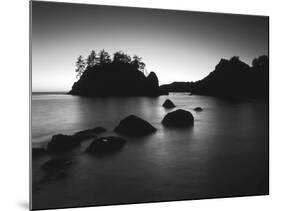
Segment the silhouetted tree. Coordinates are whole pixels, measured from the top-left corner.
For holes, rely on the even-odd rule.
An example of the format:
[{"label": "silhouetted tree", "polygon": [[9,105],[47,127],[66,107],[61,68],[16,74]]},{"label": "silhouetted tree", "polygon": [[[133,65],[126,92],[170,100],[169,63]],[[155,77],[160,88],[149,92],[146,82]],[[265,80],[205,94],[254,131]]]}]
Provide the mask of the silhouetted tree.
[{"label": "silhouetted tree", "polygon": [[87,67],[93,67],[97,62],[97,55],[95,51],[93,49],[87,59]]},{"label": "silhouetted tree", "polygon": [[102,50],[99,52],[99,56],[98,54],[99,58],[98,63],[101,65],[106,63],[110,63],[111,61],[109,53],[104,50]]},{"label": "silhouetted tree", "polygon": [[160,94],[158,78],[155,73],[151,72],[148,76],[145,73],[145,65],[138,56],[134,56],[133,59],[127,54],[122,51],[115,52],[111,59],[109,54],[105,50],[101,50],[98,54],[94,51],[92,51],[85,62],[80,55],[76,63],[76,67],[77,77],[80,77],[78,81],[73,84],[72,89],[69,93],[74,95],[93,96],[159,96]]},{"label": "silhouetted tree", "polygon": [[76,71],[77,75],[76,77],[80,77],[83,73],[85,69],[86,65],[86,64],[82,56],[80,55],[77,60],[76,63],[76,68],[75,73]]},{"label": "silhouetted tree", "polygon": [[133,61],[132,59],[131,63],[135,68],[144,73],[146,72],[144,72],[145,70],[145,63],[144,63],[140,60],[142,60],[142,58],[137,56],[138,55],[134,55],[133,57]]},{"label": "silhouetted tree", "polygon": [[129,64],[131,61],[131,57],[123,52],[121,51],[117,51],[119,52],[115,52],[113,56],[113,62],[118,62],[126,64]]}]

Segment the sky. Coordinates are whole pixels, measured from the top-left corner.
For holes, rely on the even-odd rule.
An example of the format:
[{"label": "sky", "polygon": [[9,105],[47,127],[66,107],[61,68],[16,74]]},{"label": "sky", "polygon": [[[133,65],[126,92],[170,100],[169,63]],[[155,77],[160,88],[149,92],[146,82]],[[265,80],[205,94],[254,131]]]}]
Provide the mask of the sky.
[{"label": "sky", "polygon": [[106,6],[83,4],[70,4],[33,1],[32,6],[31,28],[32,48],[32,92],[65,92],[70,90],[73,83],[77,80],[75,70],[75,62],[80,54],[86,59],[91,50],[99,51],[103,49],[111,54],[120,50],[132,56],[136,54],[142,58],[148,72],[153,71],[157,74],[160,84],[165,84],[177,81],[194,81],[202,79],[211,72],[222,58],[228,59],[236,55],[243,61],[250,64],[253,59],[261,55],[268,55],[268,18],[261,16],[238,15],[169,10]]}]

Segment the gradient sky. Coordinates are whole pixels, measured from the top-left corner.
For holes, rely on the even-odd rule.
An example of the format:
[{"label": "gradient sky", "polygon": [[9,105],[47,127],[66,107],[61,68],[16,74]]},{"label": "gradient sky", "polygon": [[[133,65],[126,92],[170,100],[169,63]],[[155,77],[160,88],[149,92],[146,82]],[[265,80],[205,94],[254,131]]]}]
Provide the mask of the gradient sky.
[{"label": "gradient sky", "polygon": [[121,50],[133,56],[135,54],[142,57],[148,71],[155,71],[159,79],[160,84],[170,83],[174,81],[195,81],[201,79],[212,71],[221,58],[229,58],[233,56],[239,56],[242,61],[251,64],[252,59],[263,54],[268,55],[268,18],[260,16],[232,15],[169,10],[146,9],[140,8],[118,7],[91,5],[42,2],[32,1],[32,85],[33,91],[70,91],[72,84],[76,81],[75,66],[76,59],[80,54],[86,58],[92,49],[97,51],[104,49],[111,54],[116,51]]}]

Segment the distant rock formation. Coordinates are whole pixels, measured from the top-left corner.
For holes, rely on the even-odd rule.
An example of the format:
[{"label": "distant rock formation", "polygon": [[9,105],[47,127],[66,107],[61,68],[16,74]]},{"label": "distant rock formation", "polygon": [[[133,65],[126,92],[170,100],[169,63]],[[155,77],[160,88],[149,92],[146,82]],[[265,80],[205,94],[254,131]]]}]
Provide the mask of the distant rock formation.
[{"label": "distant rock formation", "polygon": [[[141,58],[134,56],[132,60],[131,57],[126,54],[122,52],[116,52],[112,61],[107,52],[100,52],[101,55],[93,62],[86,65],[83,61],[81,57],[79,57],[77,62],[78,64],[79,80],[73,84],[72,88],[69,94],[73,95],[106,97],[111,96],[159,96],[160,94],[159,84],[157,75],[153,72],[150,72],[146,78],[144,72],[144,68],[145,64],[141,62]],[[104,54],[107,55],[107,60],[104,59]]]},{"label": "distant rock formation", "polygon": [[267,56],[263,55],[253,60],[252,66],[240,61],[238,57],[233,57],[229,60],[223,59],[217,64],[214,71],[207,76],[201,80],[194,82],[176,82],[169,84],[163,85],[159,88],[163,91],[174,92],[191,92],[192,94],[209,95],[225,97],[259,98],[268,99],[269,89],[269,60]]},{"label": "distant rock formation", "polygon": [[116,132],[124,135],[133,136],[140,136],[147,135],[156,131],[156,127],[155,129],[151,124],[144,120],[134,115],[131,115],[120,121],[119,125],[113,130]]},{"label": "distant rock formation", "polygon": [[190,92],[192,87],[194,83],[195,82],[174,82],[170,84],[161,85],[160,88],[160,89],[162,93],[177,92]]},{"label": "distant rock formation", "polygon": [[194,123],[194,118],[192,114],[188,111],[182,109],[178,109],[178,110],[171,112],[165,115],[165,116],[162,121],[162,123],[164,126],[171,127],[183,127],[192,126]]},{"label": "distant rock formation", "polygon": [[240,61],[238,57],[233,57],[229,60],[222,59],[216,67],[214,71],[209,74],[208,76],[201,80],[196,82],[195,86],[191,89],[193,94],[199,94],[220,96],[227,97],[245,97],[264,98],[268,98],[268,70],[269,72],[268,63],[268,58],[264,55],[253,61],[253,66],[251,67],[244,62]]},{"label": "distant rock formation", "polygon": [[169,108],[168,109],[176,107],[175,104],[171,101],[172,100],[166,99],[162,106],[165,108]]}]

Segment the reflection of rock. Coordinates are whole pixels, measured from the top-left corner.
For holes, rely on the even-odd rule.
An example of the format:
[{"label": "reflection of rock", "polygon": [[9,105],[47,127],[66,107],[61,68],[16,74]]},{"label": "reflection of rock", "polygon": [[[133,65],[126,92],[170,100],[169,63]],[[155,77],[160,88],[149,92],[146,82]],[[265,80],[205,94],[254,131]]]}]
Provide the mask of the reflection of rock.
[{"label": "reflection of rock", "polygon": [[106,129],[102,127],[94,127],[96,128],[80,131],[78,132],[73,135],[74,137],[75,138],[81,141],[85,139],[92,138],[96,136],[96,134],[98,134],[102,133],[106,131]]},{"label": "reflection of rock", "polygon": [[195,109],[194,107],[194,111],[199,112],[204,110],[200,107],[196,107]]},{"label": "reflection of rock", "polygon": [[172,108],[177,107],[175,105],[171,100],[167,99],[163,104],[162,106],[166,108]]},{"label": "reflection of rock", "polygon": [[47,161],[42,165],[41,169],[45,172],[45,176],[42,181],[43,182],[48,182],[54,180],[58,180],[65,179],[68,175],[66,171],[65,171],[68,166],[72,165],[72,161],[67,159],[62,159],[62,158],[60,159],[51,159]]},{"label": "reflection of rock", "polygon": [[40,156],[45,154],[46,152],[46,150],[42,148],[32,148],[32,158]]},{"label": "reflection of rock", "polygon": [[72,161],[67,159],[51,159],[47,161],[42,165],[42,169],[48,173],[54,173],[58,171],[60,171],[72,164]]},{"label": "reflection of rock", "polygon": [[72,136],[60,134],[58,134],[53,136],[51,141],[49,142],[47,146],[47,150],[50,152],[59,152],[68,150],[80,145],[80,142]]},{"label": "reflection of rock", "polygon": [[62,172],[57,173],[59,174],[53,175],[55,176],[51,179],[58,180],[67,178],[68,174],[66,172],[62,171]]},{"label": "reflection of rock", "polygon": [[114,152],[120,150],[125,144],[126,142],[127,141],[119,137],[110,136],[108,137],[102,137],[94,140],[87,149],[86,151],[98,155],[100,155]]},{"label": "reflection of rock", "polygon": [[178,127],[189,126],[193,125],[194,121],[194,118],[192,114],[188,111],[180,109],[177,110],[169,113],[163,118],[162,123],[165,126],[174,127]]},{"label": "reflection of rock", "polygon": [[120,121],[119,125],[114,129],[115,132],[126,135],[133,136],[140,136],[149,134],[154,132],[157,130],[151,124],[144,120],[134,115],[131,115]]}]

